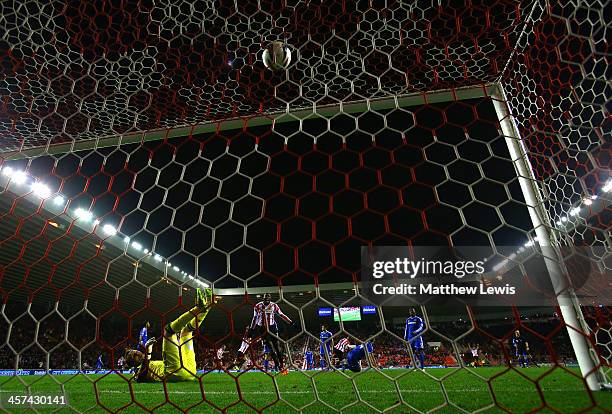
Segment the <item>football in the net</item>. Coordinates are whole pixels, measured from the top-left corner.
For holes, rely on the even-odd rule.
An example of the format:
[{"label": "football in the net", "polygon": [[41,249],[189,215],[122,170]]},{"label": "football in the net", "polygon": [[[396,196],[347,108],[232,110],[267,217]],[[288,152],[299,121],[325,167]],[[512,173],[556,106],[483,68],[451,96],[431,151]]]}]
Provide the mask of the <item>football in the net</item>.
[{"label": "football in the net", "polygon": [[262,55],[262,60],[266,68],[267,68],[273,71],[278,71],[286,69],[289,65],[291,61],[291,51],[289,47],[284,43],[280,41],[274,41],[267,45],[267,47],[263,50]]}]

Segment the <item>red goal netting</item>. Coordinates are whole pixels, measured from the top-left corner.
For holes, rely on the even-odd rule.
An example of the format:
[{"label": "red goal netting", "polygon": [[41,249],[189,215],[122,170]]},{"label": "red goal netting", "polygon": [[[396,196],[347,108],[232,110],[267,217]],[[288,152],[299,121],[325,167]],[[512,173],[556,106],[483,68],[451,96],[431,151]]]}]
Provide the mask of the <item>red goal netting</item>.
[{"label": "red goal netting", "polygon": [[[562,392],[586,396],[568,408],[573,412],[607,405],[592,384],[609,382],[612,345],[608,285],[600,284],[593,299],[581,297],[576,321],[570,322],[553,299],[531,307],[478,308],[450,301],[446,306],[417,308],[425,323],[425,365],[442,367],[443,374],[417,373],[418,357],[403,339],[408,307],[382,306],[365,315],[368,300],[361,294],[361,246],[482,246],[490,250],[489,260],[518,264],[523,277],[539,245],[564,246],[572,254],[586,254],[590,280],[604,281],[610,270],[611,166],[607,10],[602,2],[510,1],[241,1],[187,0],[165,5],[150,1],[7,3],[0,6],[0,375],[0,407],[7,409],[2,391],[87,393],[86,402],[68,401],[73,410],[188,409],[201,403],[211,410],[427,411],[437,408],[470,412],[484,408],[524,411],[546,408],[563,412]],[[126,347],[137,347],[140,328],[149,320],[151,336],[163,337],[164,327],[193,305],[195,289],[209,286],[223,298],[194,337],[199,386],[182,394],[170,384],[148,395],[118,363]],[[247,376],[223,370],[240,345],[256,304],[267,291],[295,324],[276,333],[288,367],[300,373],[289,386],[275,373],[250,382]],[[314,352],[314,366],[327,362],[319,354],[321,322],[327,325],[336,341],[348,335],[354,343],[376,341],[370,369],[331,386],[321,370],[308,370],[307,351]],[[287,71],[270,72],[260,61],[261,48],[280,39],[292,49],[292,61]],[[536,375],[520,374],[511,338],[518,329],[531,345],[531,360],[541,365]],[[256,345],[244,369],[254,372],[274,366]],[[587,347],[590,372],[577,370],[576,333]],[[334,320],[332,308],[358,308],[359,321]],[[562,255],[554,258],[570,272],[582,272]],[[524,394],[527,402],[515,399],[504,387]],[[556,380],[572,382],[568,389],[555,387]],[[534,199],[525,198],[525,186],[531,187]]]}]

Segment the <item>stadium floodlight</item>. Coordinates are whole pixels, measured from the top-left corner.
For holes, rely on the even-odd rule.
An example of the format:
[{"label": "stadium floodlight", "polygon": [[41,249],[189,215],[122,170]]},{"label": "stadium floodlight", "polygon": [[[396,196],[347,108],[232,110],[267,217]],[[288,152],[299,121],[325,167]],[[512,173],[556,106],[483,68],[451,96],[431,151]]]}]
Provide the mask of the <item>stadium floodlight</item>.
[{"label": "stadium floodlight", "polygon": [[27,180],[27,175],[25,172],[21,171],[13,171],[9,176],[12,182],[16,184],[22,184],[26,182]]},{"label": "stadium floodlight", "polygon": [[39,182],[34,182],[31,186],[32,193],[36,196],[43,199],[47,199],[51,195],[51,191],[49,187],[48,186],[44,184]]},{"label": "stadium floodlight", "polygon": [[145,254],[149,254],[149,250],[145,248],[143,251]]},{"label": "stadium floodlight", "polygon": [[584,198],[583,200],[583,204],[587,205],[588,206],[592,205],[593,202],[591,198]]},{"label": "stadium floodlight", "polygon": [[531,240],[527,241],[524,245],[524,247],[530,247],[534,245],[534,242]]},{"label": "stadium floodlight", "polygon": [[154,257],[154,260],[158,262],[161,262],[162,261],[162,257],[160,255],[156,254]]},{"label": "stadium floodlight", "polygon": [[568,218],[564,216],[563,218],[562,216],[561,220],[560,218],[561,222],[567,222]]},{"label": "stadium floodlight", "polygon": [[576,207],[571,210],[570,211],[570,216],[575,216],[579,214],[580,212],[580,208],[578,207]]},{"label": "stadium floodlight", "polygon": [[608,192],[612,191],[612,179],[609,179],[604,185],[602,188],[602,191],[607,193]]},{"label": "stadium floodlight", "polygon": [[98,225],[102,222],[98,219],[95,219],[93,223],[96,227]]},{"label": "stadium floodlight", "polygon": [[112,236],[117,234],[117,230],[114,226],[109,224],[105,224],[103,227],[103,232],[107,235]]},{"label": "stadium floodlight", "polygon": [[508,261],[509,260],[505,259],[499,263],[492,268],[493,271],[497,271],[504,267],[508,262]]},{"label": "stadium floodlight", "polygon": [[173,266],[173,270],[177,272],[181,271],[179,270],[181,269],[177,266]]},{"label": "stadium floodlight", "polygon": [[6,167],[2,169],[2,174],[5,176],[10,177],[13,173],[13,169],[10,167]]},{"label": "stadium floodlight", "polygon": [[142,250],[142,245],[139,243],[135,241],[134,240],[131,244],[131,247],[138,251]]},{"label": "stadium floodlight", "polygon": [[80,220],[85,221],[89,221],[92,219],[93,215],[91,212],[82,208],[77,208],[74,212],[75,216]]},{"label": "stadium floodlight", "polygon": [[53,199],[53,203],[56,205],[60,206],[64,204],[65,202],[64,196],[58,195]]}]

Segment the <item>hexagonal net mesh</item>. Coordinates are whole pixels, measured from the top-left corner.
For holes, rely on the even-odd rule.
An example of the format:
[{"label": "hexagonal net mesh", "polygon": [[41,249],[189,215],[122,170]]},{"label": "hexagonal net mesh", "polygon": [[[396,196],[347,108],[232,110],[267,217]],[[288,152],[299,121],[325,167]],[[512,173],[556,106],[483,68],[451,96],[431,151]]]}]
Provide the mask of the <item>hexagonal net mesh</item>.
[{"label": "hexagonal net mesh", "polygon": [[[17,395],[66,397],[50,403],[81,411],[383,412],[549,410],[564,412],[611,406],[609,395],[592,391],[610,378],[612,344],[609,303],[610,205],[609,82],[605,8],[600,2],[476,1],[355,2],[335,1],[234,2],[185,0],[168,6],[151,2],[25,2],[1,5],[0,77],[0,375],[0,408],[13,412]],[[563,270],[595,281],[570,311],[551,296],[532,306],[474,306],[450,299],[445,305],[415,307],[423,325],[423,348],[412,346],[404,334],[410,306],[373,305],[363,293],[361,246],[482,246],[493,262],[521,264],[512,270],[528,280],[530,260],[543,258],[538,245],[560,247],[553,259]],[[293,62],[283,71],[267,71],[259,59],[263,46],[280,38],[292,49]],[[356,374],[341,363],[347,356],[321,346],[323,324],[337,346],[343,339],[365,348]],[[258,326],[253,314],[266,292],[279,307],[272,334]],[[194,304],[197,289],[210,286],[222,299],[205,316]],[[128,349],[146,351],[141,329],[149,322],[148,337],[158,338],[151,357],[164,363],[140,363]],[[529,345],[522,356],[511,336],[518,330]],[[587,256],[588,273],[570,259],[578,254]]]}]

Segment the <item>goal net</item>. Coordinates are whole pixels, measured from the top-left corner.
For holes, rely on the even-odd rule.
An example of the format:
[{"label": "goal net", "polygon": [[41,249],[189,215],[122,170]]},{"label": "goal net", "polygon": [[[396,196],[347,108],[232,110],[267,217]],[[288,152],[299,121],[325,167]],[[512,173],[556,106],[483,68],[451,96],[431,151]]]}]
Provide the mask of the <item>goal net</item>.
[{"label": "goal net", "polygon": [[[282,1],[184,1],[167,5],[152,1],[87,3],[50,1],[2,4],[0,16],[0,355],[0,408],[12,412],[19,396],[46,396],[49,405],[92,411],[330,412],[523,411],[549,409],[564,412],[609,407],[609,395],[595,391],[610,381],[612,358],[610,303],[610,200],[612,195],[607,27],[604,4],[597,1]],[[562,303],[552,294],[528,302],[467,303],[452,297],[442,304],[374,302],[365,292],[362,250],[379,246],[479,248],[492,266],[492,285],[517,277],[528,282],[538,264],[553,281],[571,276],[572,289]],[[167,358],[160,345],[169,336],[166,326],[193,307],[197,290],[209,287],[222,298],[195,330],[191,343],[197,367],[188,385],[163,382],[155,385],[135,383],[125,362],[127,349],[142,347],[141,329],[149,323],[148,336],[158,338],[152,359]],[[234,361],[253,316],[253,308],[267,292],[292,324],[275,315],[279,329],[271,334],[289,372],[285,377],[254,334],[241,368]],[[366,349],[357,374],[346,370],[320,342],[326,328],[336,344],[343,338]],[[289,69],[273,72],[259,61],[263,46],[280,39],[293,50]],[[421,349],[405,339],[410,307],[423,321]],[[516,330],[529,345],[523,362],[513,339]]]}]

